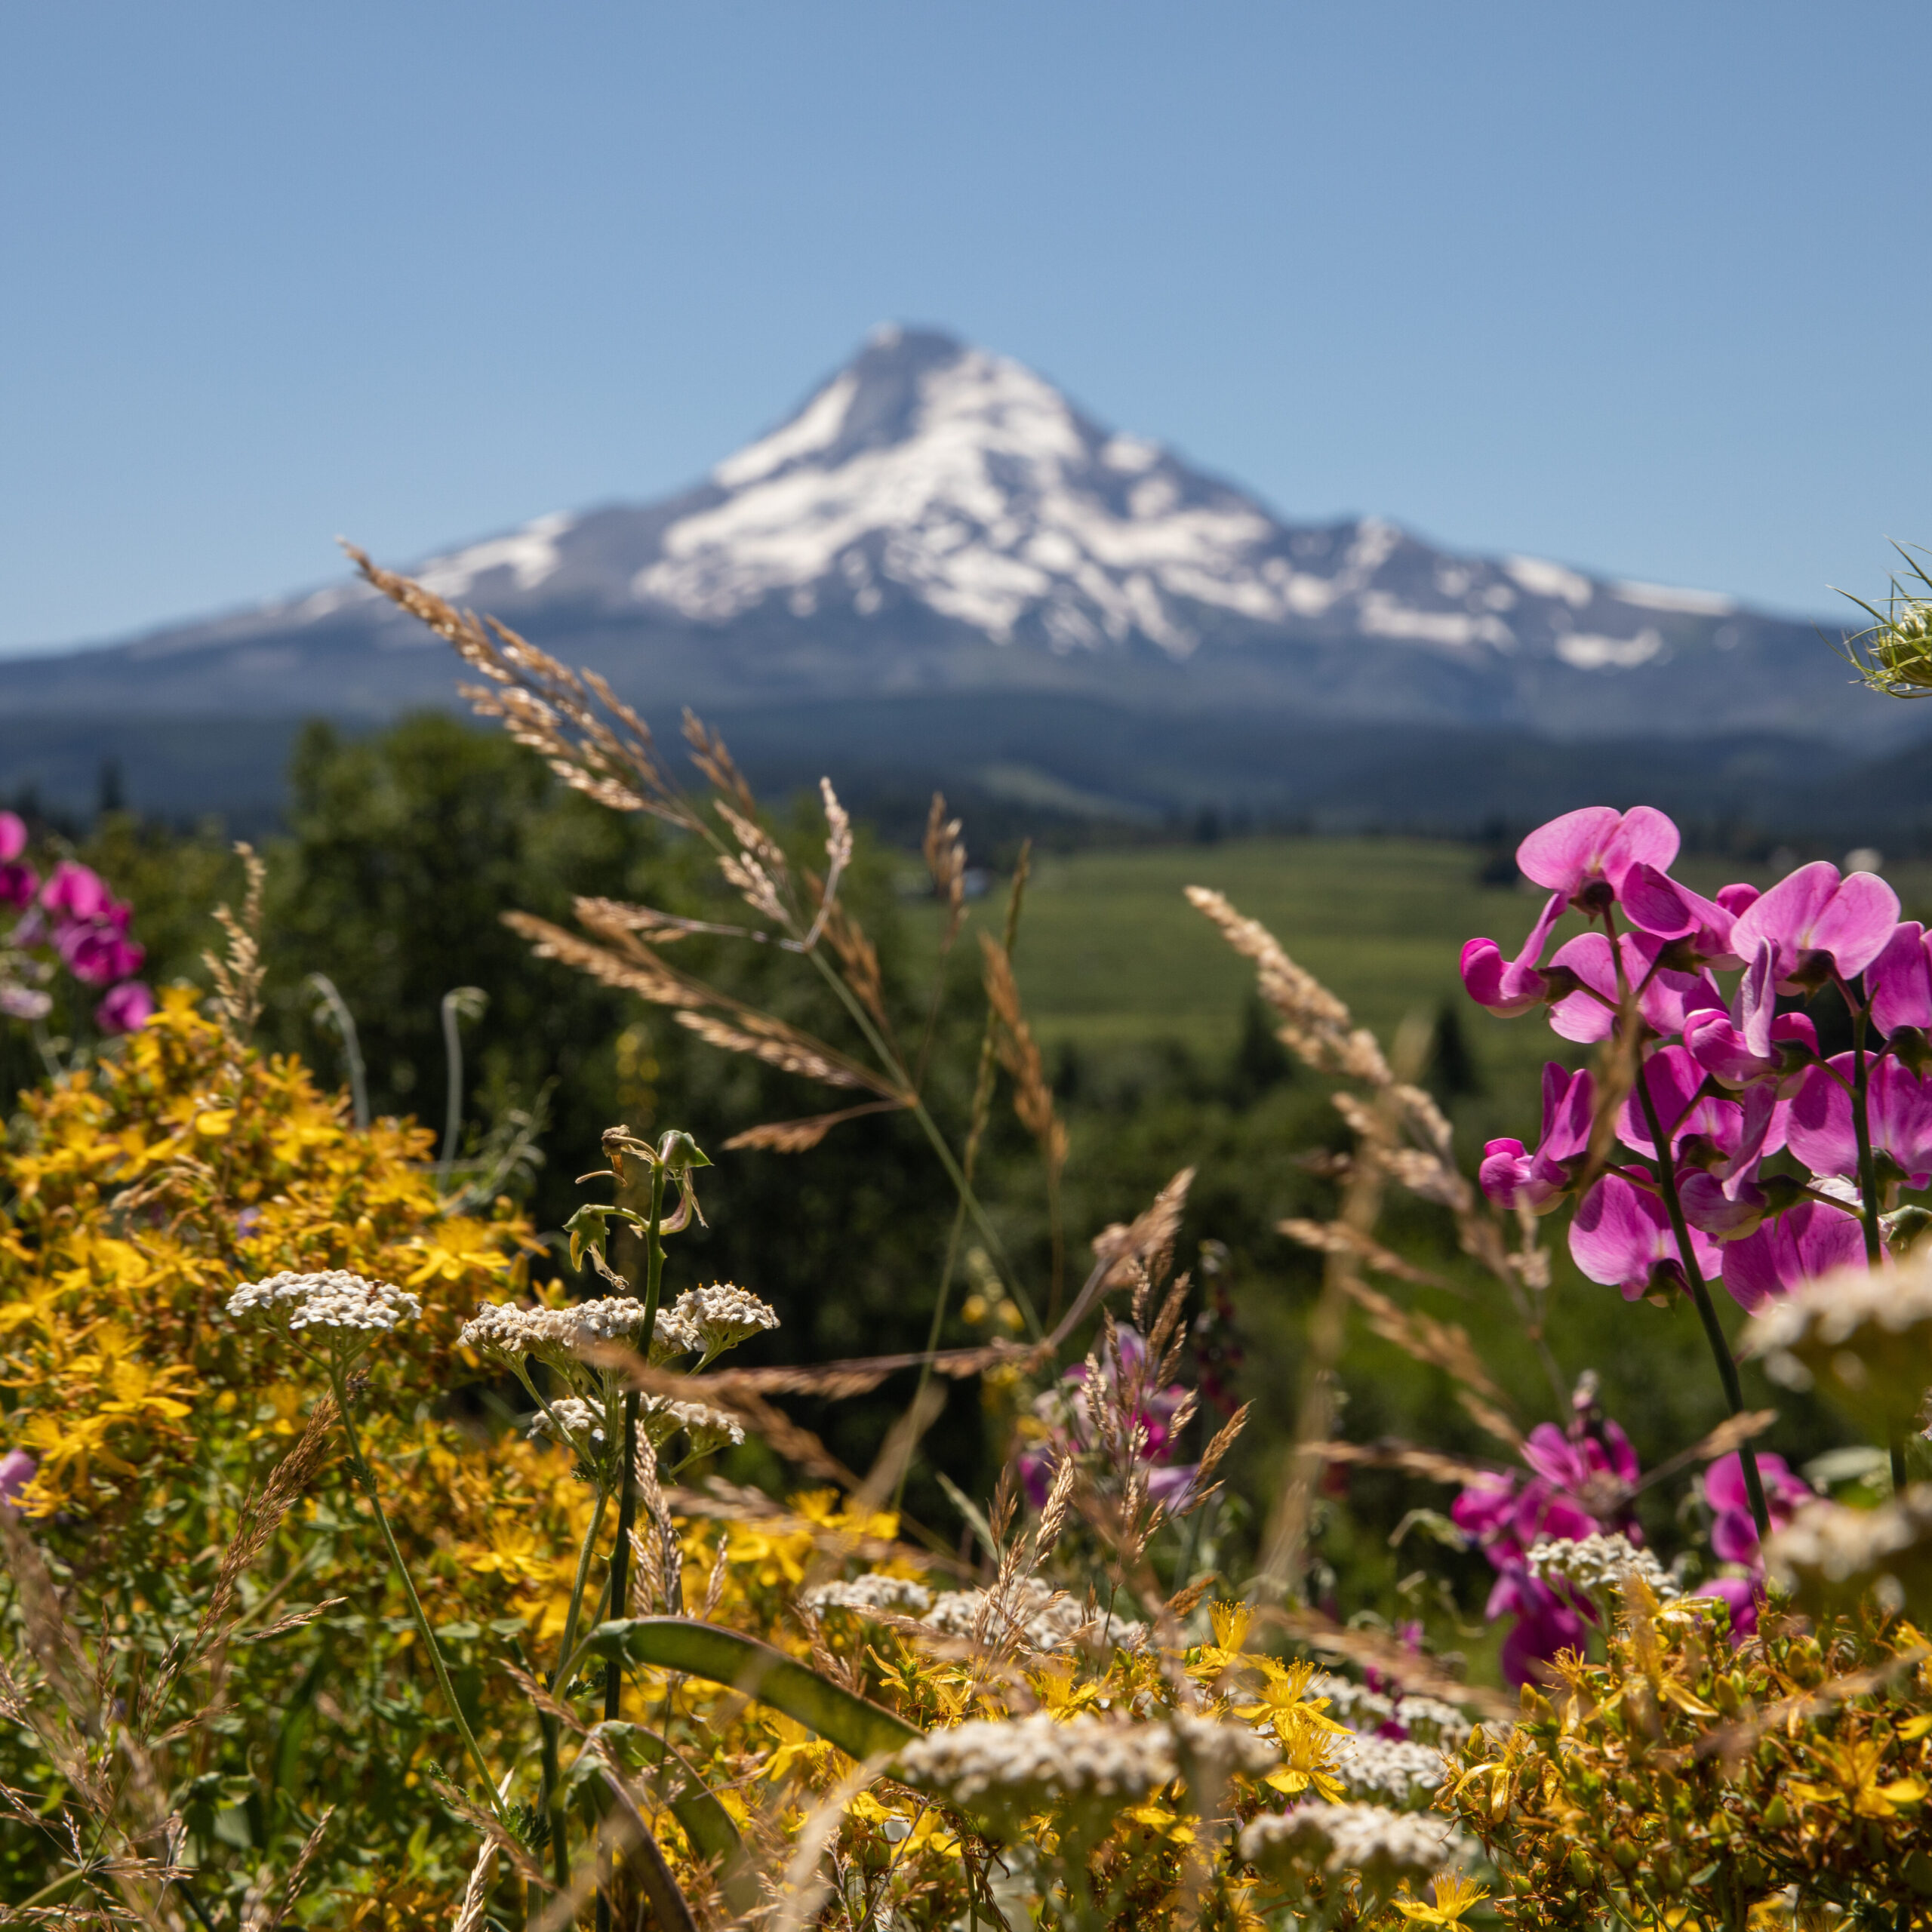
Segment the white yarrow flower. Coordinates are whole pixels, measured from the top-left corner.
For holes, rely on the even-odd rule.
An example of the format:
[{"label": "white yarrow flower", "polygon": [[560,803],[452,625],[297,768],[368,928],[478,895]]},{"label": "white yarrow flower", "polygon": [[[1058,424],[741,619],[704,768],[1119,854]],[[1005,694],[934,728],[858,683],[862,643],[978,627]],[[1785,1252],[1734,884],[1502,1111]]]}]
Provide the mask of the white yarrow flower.
[{"label": "white yarrow flower", "polygon": [[920,1617],[931,1607],[933,1600],[931,1592],[915,1580],[874,1572],[853,1580],[831,1582],[806,1593],[801,1600],[805,1607],[815,1612],[829,1609],[843,1609],[861,1613],[883,1610],[912,1617]]},{"label": "white yarrow flower", "polygon": [[718,1283],[689,1290],[679,1297],[669,1312],[683,1331],[694,1338],[691,1346],[708,1359],[758,1334],[780,1326],[777,1313],[758,1297],[731,1283]]},{"label": "white yarrow flower", "polygon": [[1526,1563],[1531,1574],[1544,1581],[1564,1580],[1593,1596],[1607,1598],[1621,1592],[1627,1576],[1634,1571],[1660,1601],[1681,1594],[1677,1582],[1650,1552],[1635,1547],[1623,1535],[1597,1534],[1580,1540],[1558,1539],[1540,1541],[1528,1552]]},{"label": "white yarrow flower", "polygon": [[1334,1773],[1354,1798],[1382,1801],[1398,1809],[1406,1810],[1425,1804],[1445,1780],[1445,1764],[1441,1752],[1435,1746],[1357,1733],[1340,1742],[1332,1764]]},{"label": "white yarrow flower", "polygon": [[414,1294],[343,1270],[329,1270],[312,1273],[280,1272],[258,1282],[242,1284],[229,1295],[226,1308],[231,1318],[258,1313],[291,1334],[308,1330],[343,1331],[363,1334],[392,1330],[403,1321],[420,1316],[422,1304]]},{"label": "white yarrow flower", "polygon": [[1242,1830],[1239,1846],[1242,1858],[1277,1878],[1358,1874],[1367,1890],[1386,1899],[1405,1879],[1417,1892],[1438,1871],[1473,1857],[1473,1847],[1444,1819],[1426,1814],[1398,1812],[1373,1804],[1312,1802],[1300,1804],[1285,1814],[1265,1814],[1252,1820]]}]

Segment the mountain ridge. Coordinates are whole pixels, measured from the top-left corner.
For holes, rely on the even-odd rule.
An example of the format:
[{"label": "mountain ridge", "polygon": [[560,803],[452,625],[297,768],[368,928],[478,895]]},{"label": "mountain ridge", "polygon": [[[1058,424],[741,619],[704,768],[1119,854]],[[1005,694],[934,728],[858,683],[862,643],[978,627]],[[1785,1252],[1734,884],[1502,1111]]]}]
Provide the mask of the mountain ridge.
[{"label": "mountain ridge", "polygon": [[[884,328],[788,416],[686,489],[652,503],[557,512],[426,559],[411,572],[442,595],[497,616],[560,657],[598,669],[650,715],[689,704],[709,712],[1005,694],[1013,703],[1076,700],[1152,715],[1278,721],[1283,746],[1324,726],[1522,734],[1570,743],[1776,737],[1869,756],[1914,741],[1917,721],[1857,690],[1814,626],[1764,614],[1715,594],[1605,578],[1543,558],[1454,554],[1375,515],[1299,524],[1157,444],[1109,428],[1026,366],[934,331]],[[422,705],[454,706],[460,669],[438,640],[355,579],[106,645],[0,663],[0,718],[120,722],[134,718],[243,721],[318,714],[366,725]],[[23,782],[20,755],[0,746],[0,789]]]}]

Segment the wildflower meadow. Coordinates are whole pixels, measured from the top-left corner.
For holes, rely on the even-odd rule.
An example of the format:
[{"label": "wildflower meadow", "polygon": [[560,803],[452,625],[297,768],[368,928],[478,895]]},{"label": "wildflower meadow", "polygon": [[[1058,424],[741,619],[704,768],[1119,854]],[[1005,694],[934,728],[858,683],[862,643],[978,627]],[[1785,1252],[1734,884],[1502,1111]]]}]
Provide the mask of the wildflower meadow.
[{"label": "wildflower meadow", "polygon": [[[1190,888],[1192,909],[1251,968],[1267,1039],[1324,1097],[1278,1235],[1316,1269],[1285,1379],[1244,1371],[1206,1144],[1115,1220],[1080,1222],[1079,1144],[1020,990],[1027,855],[977,905],[961,825],[934,798],[921,853],[940,928],[931,985],[912,990],[854,900],[860,836],[829,780],[806,815],[762,807],[719,734],[687,715],[683,768],[606,684],[357,555],[365,580],[460,655],[472,702],[598,814],[657,825],[706,885],[672,906],[586,891],[562,912],[494,908],[568,998],[587,983],[623,1014],[631,1106],[542,1170],[548,1099],[528,1094],[468,1134],[462,1031],[484,1008],[466,983],[420,1020],[448,1053],[430,1125],[372,1109],[355,1001],[325,974],[303,983],[337,1054],[326,1071],[264,1038],[275,950],[269,860],[248,849],[198,982],[158,980],[112,880],[0,812],[0,1018],[33,1053],[0,1157],[0,1909],[9,1922],[263,1932],[278,1927],[934,1932],[939,1928],[1885,1927],[1931,1924],[1932,1308],[1932,938],[1877,873],[1816,861],[1706,894],[1683,882],[1678,828],[1644,804],[1571,811],[1522,839],[1515,863],[1540,896],[1521,943],[1470,937],[1459,961],[1471,1007],[1550,1035],[1540,1091],[1507,1097],[1521,1136],[1463,1148],[1425,1076],[1426,1027],[1380,1038],[1225,893]],[[703,1267],[734,1163],[812,1164],[890,1125],[887,1220],[808,1229],[803,1192],[734,1231],[739,1281]],[[658,1035],[813,1097],[719,1138],[706,1117],[665,1118],[645,1068]],[[1699,1351],[1702,1420],[1646,1459],[1578,1338],[1608,1336],[1620,1357]],[[876,1232],[922,1346],[798,1355],[772,1283],[815,1312],[853,1301]],[[1442,1439],[1352,1427],[1366,1348],[1399,1358],[1438,1396]],[[1860,660],[1881,693],[1924,689],[1924,607],[1900,592]],[[1358,1482],[1392,1506],[1398,1582],[1367,1601]],[[982,1482],[947,1473],[940,1420],[968,1407],[986,1445]],[[827,1418],[863,1402],[883,1418],[854,1467]]]}]

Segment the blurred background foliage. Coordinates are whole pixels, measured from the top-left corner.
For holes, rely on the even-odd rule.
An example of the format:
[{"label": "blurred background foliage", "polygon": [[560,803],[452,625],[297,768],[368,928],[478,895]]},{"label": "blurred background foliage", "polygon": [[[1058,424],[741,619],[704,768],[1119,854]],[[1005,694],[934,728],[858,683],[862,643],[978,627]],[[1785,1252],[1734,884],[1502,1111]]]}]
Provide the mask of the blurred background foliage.
[{"label": "blurred background foliage", "polygon": [[[734,1279],[772,1301],[784,1321],[746,1360],[816,1360],[923,1346],[951,1220],[952,1194],[914,1125],[891,1115],[852,1121],[804,1155],[724,1151],[733,1134],[838,1104],[820,1088],[700,1043],[666,1014],[532,955],[500,916],[515,907],[568,925],[574,896],[607,894],[694,916],[731,919],[736,903],[693,842],[586,801],[504,737],[429,714],[355,740],[313,724],[294,752],[286,832],[269,843],[268,1043],[346,1084],[343,1041],[325,1023],[308,976],[325,974],[355,1016],[373,1109],[442,1124],[446,1071],[440,1002],[457,986],[480,988],[488,1008],[464,1028],[466,1143],[471,1150],[514,1109],[540,1112],[540,1163],[515,1183],[540,1230],[560,1227],[607,1124],[688,1128],[716,1160],[702,1191],[710,1227],[678,1247],[690,1279]],[[1063,1206],[1075,1281],[1095,1232],[1134,1215],[1181,1166],[1196,1168],[1177,1265],[1195,1269],[1211,1242],[1197,1361],[1257,1409],[1230,1463],[1220,1561],[1239,1577],[1277,1488],[1318,1261],[1276,1232],[1282,1217],[1329,1214],[1334,1189],[1307,1157],[1346,1143],[1324,1084],[1290,1061],[1238,961],[1180,897],[1190,879],[1221,886],[1388,1040],[1408,1016],[1429,1041],[1421,1077],[1451,1114],[1467,1170],[1492,1134],[1535,1137],[1537,1066],[1557,1043],[1537,1019],[1499,1023],[1463,1004],[1454,963],[1463,938],[1486,931],[1512,948],[1534,913],[1491,851],[1417,841],[1269,839],[1040,856],[1026,896],[1014,962],[1071,1134]],[[1424,1620],[1438,1647],[1479,1652],[1488,1570],[1479,1556],[1419,1547],[1451,1498],[1405,1477],[1333,1470],[1315,1549],[1341,1609]],[[1592,1368],[1647,1467],[1696,1439],[1721,1413],[1692,1311],[1631,1305],[1580,1278],[1558,1256],[1550,1339],[1565,1374]],[[155,980],[204,983],[217,901],[239,897],[240,867],[217,826],[188,833],[106,811],[75,848],[134,903]],[[1380,1233],[1450,1287],[1398,1291],[1439,1319],[1465,1325],[1529,1426],[1555,1414],[1552,1394],[1514,1316],[1456,1253],[1447,1216],[1398,1195]],[[900,1038],[917,1040],[929,1008],[940,921],[915,854],[863,835],[844,896],[876,945]],[[1491,1455],[1442,1377],[1356,1326],[1343,1364],[1344,1432]],[[937,1001],[928,1103],[956,1146],[964,1135],[983,1007],[974,928],[998,932],[1015,856],[1011,844],[972,858],[988,872]],[[975,1494],[987,1490],[1014,1419],[1001,1388],[955,1384],[906,1495],[913,1515],[952,1535],[961,1527],[936,1469]],[[849,1024],[820,980],[793,958],[742,942],[696,937],[680,943],[681,964],[835,1042]],[[1001,1082],[980,1187],[1025,1281],[1044,1284],[1049,1239],[1044,1180]],[[910,1393],[909,1377],[865,1398],[798,1408],[843,1462],[863,1471]],[[958,1345],[1002,1332],[999,1304],[973,1291],[991,1272],[968,1254],[943,1339]],[[1798,1463],[1841,1439],[1837,1425],[1787,1395],[1771,1444]],[[815,800],[776,814],[804,863],[824,835]],[[1681,1481],[1647,1494],[1639,1506],[1667,1555]],[[19,1039],[0,1038],[9,1091],[38,1076]],[[752,1447],[729,1473],[777,1483]],[[1899,881],[1909,912],[1927,894],[1916,878]]]}]

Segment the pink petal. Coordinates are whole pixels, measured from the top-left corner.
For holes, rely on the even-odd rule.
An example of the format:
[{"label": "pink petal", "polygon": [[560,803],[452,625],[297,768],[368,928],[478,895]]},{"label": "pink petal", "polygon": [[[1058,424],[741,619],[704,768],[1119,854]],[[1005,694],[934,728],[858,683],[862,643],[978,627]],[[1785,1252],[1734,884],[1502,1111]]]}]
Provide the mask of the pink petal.
[{"label": "pink petal", "polygon": [[1900,904],[1896,893],[1883,879],[1869,872],[1856,872],[1846,878],[1813,926],[1809,946],[1831,954],[1841,974],[1848,978],[1863,971],[1882,950],[1899,919]]},{"label": "pink petal", "polygon": [[0,863],[11,862],[17,859],[27,844],[27,832],[24,822],[19,816],[10,811],[0,811]]},{"label": "pink petal", "polygon": [[1663,873],[1647,863],[1638,863],[1626,875],[1619,897],[1624,910],[1635,924],[1655,935],[1666,938],[1681,937],[1697,930],[1702,921],[1687,894]]},{"label": "pink petal", "polygon": [[1720,888],[1717,894],[1717,903],[1735,917],[1743,915],[1761,896],[1760,888],[1747,882],[1730,884]]},{"label": "pink petal", "polygon": [[1599,869],[1603,851],[1619,832],[1622,816],[1610,807],[1582,808],[1563,815],[1531,832],[1520,844],[1516,856],[1518,869],[1532,881],[1568,897],[1574,893],[1588,872]]},{"label": "pink petal", "polygon": [[1866,969],[1865,986],[1870,997],[1872,1020],[1881,1032],[1889,1034],[1901,1025],[1932,1028],[1932,955],[1929,955],[1923,929],[1915,920],[1897,924],[1883,949]]},{"label": "pink petal", "polygon": [[1734,933],[1733,946],[1740,956],[1749,958],[1761,943],[1768,940],[1776,948],[1782,978],[1794,964],[1795,952],[1813,943],[1807,936],[1841,883],[1837,869],[1828,862],[1819,861],[1798,868],[1760,897],[1739,917]]},{"label": "pink petal", "polygon": [[1617,1174],[1606,1174],[1597,1182],[1578,1208],[1570,1229],[1569,1245],[1573,1260],[1587,1278],[1603,1284],[1618,1286],[1630,1300],[1647,1291],[1662,1240],[1669,1240],[1668,1217],[1660,1201]]},{"label": "pink petal", "polygon": [[[1814,1174],[1850,1177],[1857,1172],[1857,1153],[1850,1096],[1826,1066],[1816,1066],[1807,1070],[1792,1103],[1786,1143],[1792,1153]],[[1841,1054],[1831,1065],[1849,1075],[1851,1056]]]},{"label": "pink petal", "polygon": [[1654,808],[1638,805],[1624,814],[1618,832],[1604,857],[1604,870],[1621,897],[1626,875],[1635,865],[1644,864],[1664,872],[1678,857],[1681,841],[1678,828],[1667,815]]}]

